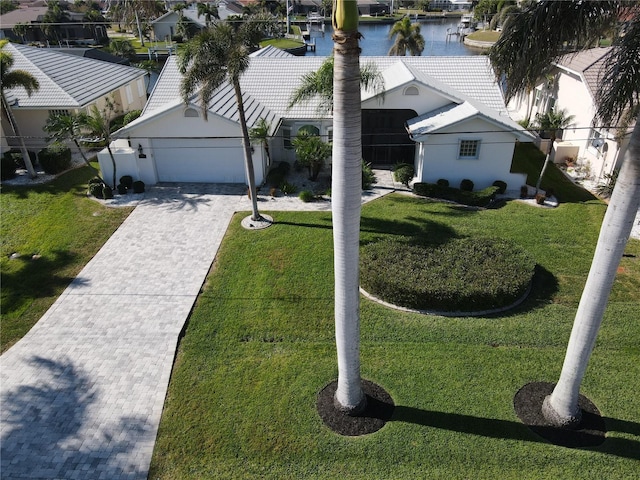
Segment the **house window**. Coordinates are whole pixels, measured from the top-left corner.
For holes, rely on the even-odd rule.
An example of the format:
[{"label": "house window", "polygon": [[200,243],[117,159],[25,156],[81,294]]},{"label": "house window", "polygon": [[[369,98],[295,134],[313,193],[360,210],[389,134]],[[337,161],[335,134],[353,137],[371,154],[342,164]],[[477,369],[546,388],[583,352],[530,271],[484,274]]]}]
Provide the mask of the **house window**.
[{"label": "house window", "polygon": [[605,139],[603,135],[598,131],[592,128],[590,131],[588,143],[588,148],[591,152],[596,154],[599,157],[602,153],[602,147],[606,144]]},{"label": "house window", "polygon": [[304,136],[304,134],[312,136],[319,136],[320,132],[320,130],[317,126],[309,124],[307,124],[299,128],[297,133],[298,135],[303,134]]},{"label": "house window", "polygon": [[195,118],[199,117],[198,111],[196,109],[192,108],[186,108],[184,112],[184,117],[191,118]]},{"label": "house window", "polygon": [[133,95],[132,90],[130,85],[127,85],[125,88],[126,96],[128,105],[133,103]]},{"label": "house window", "polygon": [[419,91],[417,87],[413,86],[410,86],[406,88],[404,92],[404,95],[409,96],[415,96],[419,95]]},{"label": "house window", "polygon": [[459,140],[459,146],[458,159],[477,159],[479,156],[480,140]]},{"label": "house window", "polygon": [[549,97],[547,100],[547,112],[549,112],[553,110],[555,106],[556,102],[556,98],[552,97]]},{"label": "house window", "polygon": [[535,99],[534,104],[537,108],[540,104],[542,99],[542,92],[540,89],[536,89],[535,94]]},{"label": "house window", "polygon": [[139,79],[137,80],[138,94],[140,98],[144,98],[146,94],[145,83],[143,79]]},{"label": "house window", "polygon": [[282,127],[282,129],[283,145],[285,149],[292,149],[291,136],[291,127],[286,126],[288,127]]},{"label": "house window", "polygon": [[63,109],[54,109],[48,111],[50,117],[57,116],[68,116],[69,114],[69,110]]},{"label": "house window", "polygon": [[327,131],[327,142],[330,143],[333,141],[333,130],[332,128],[328,128]]}]

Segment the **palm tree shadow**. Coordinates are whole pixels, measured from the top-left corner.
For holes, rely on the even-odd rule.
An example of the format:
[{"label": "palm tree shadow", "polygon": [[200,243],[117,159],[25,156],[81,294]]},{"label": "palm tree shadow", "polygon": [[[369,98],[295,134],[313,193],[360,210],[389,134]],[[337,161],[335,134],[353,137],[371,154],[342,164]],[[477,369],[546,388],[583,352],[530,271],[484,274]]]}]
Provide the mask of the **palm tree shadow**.
[{"label": "palm tree shadow", "polygon": [[[135,444],[135,440],[147,436],[150,429],[144,419],[125,417],[117,419],[112,426],[93,427],[89,413],[100,394],[87,374],[69,360],[54,360],[39,356],[32,356],[28,363],[37,370],[38,383],[22,383],[11,390],[4,385],[2,391],[2,420],[3,428],[0,449],[1,453],[0,464],[3,478],[39,478],[45,471],[48,478],[139,478],[144,475],[134,463],[126,464],[120,457],[127,457]],[[100,438],[88,435],[87,430],[99,432]]]}]

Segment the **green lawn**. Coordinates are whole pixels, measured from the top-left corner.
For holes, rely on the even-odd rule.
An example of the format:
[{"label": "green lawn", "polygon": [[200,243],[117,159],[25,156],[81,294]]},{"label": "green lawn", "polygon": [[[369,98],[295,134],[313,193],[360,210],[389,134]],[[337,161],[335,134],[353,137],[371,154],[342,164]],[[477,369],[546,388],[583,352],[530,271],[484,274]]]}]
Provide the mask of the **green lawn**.
[{"label": "green lawn", "polygon": [[519,388],[531,381],[557,381],[566,345],[606,205],[586,194],[554,209],[543,209],[513,201],[496,210],[475,211],[397,194],[364,205],[362,214],[361,243],[398,235],[438,239],[492,234],[510,239],[525,249],[538,261],[539,274],[529,301],[515,311],[493,318],[448,318],[396,312],[364,299],[361,304],[362,332],[362,376],[383,386],[392,396],[397,406],[393,419],[379,432],[362,438],[344,438],[325,428],[315,410],[316,394],[337,376],[333,322],[331,213],[272,212],[277,224],[265,230],[248,232],[240,226],[241,213],[234,218],[179,347],[154,454],[149,478],[398,479],[576,478],[636,478],[640,459],[640,418],[636,394],[640,386],[640,325],[636,319],[640,306],[640,241],[629,243],[582,390],[600,408],[609,429],[608,439],[599,448],[575,450],[548,445],[519,422],[513,410],[513,397]]},{"label": "green lawn", "polygon": [[496,42],[500,37],[501,33],[496,31],[484,30],[479,30],[468,35],[467,38],[478,41],[489,42]]},{"label": "green lawn", "polygon": [[[106,208],[86,196],[87,182],[93,175],[87,166],[64,174],[50,184],[34,187],[2,186],[0,195],[1,207],[1,257],[0,262],[2,287],[1,294],[1,350],[5,350],[19,339],[36,323],[83,267],[90,260],[122,222],[131,210]],[[10,259],[13,253],[18,253],[20,258]],[[33,255],[39,255],[39,258],[33,259]]]}]

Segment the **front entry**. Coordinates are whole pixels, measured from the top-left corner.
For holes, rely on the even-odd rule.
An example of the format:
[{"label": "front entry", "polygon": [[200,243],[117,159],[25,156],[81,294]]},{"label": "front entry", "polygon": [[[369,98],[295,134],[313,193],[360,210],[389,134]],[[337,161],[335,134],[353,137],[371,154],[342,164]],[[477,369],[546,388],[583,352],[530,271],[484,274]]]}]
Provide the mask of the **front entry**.
[{"label": "front entry", "polygon": [[415,143],[411,141],[405,127],[406,121],[417,116],[416,112],[412,110],[386,109],[362,109],[362,137],[363,159],[373,165],[392,165],[403,162],[413,164],[415,156]]}]

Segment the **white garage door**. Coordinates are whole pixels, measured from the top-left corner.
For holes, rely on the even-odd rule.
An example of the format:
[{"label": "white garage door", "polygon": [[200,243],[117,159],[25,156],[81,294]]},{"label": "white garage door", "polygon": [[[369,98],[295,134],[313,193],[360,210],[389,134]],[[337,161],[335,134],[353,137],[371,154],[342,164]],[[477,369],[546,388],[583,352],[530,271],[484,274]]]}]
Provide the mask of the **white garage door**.
[{"label": "white garage door", "polygon": [[244,162],[240,139],[226,139],[216,140],[213,145],[211,140],[201,139],[183,139],[181,147],[176,147],[176,140],[154,139],[153,144],[154,158],[159,182],[226,183],[245,183]]}]

